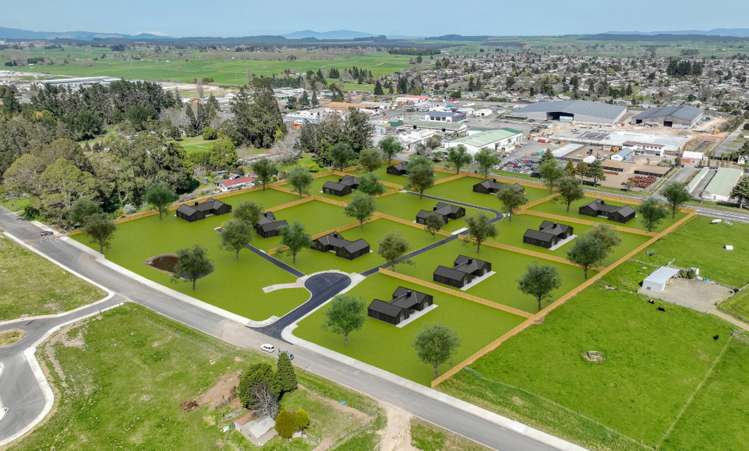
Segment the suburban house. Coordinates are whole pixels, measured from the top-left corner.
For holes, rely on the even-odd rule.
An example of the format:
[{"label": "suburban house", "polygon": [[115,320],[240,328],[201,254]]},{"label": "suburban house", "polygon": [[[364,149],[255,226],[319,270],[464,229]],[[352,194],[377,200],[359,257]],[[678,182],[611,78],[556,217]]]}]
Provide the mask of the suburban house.
[{"label": "suburban house", "polygon": [[400,162],[395,165],[391,165],[387,167],[386,171],[388,174],[401,176],[408,175],[407,162]]},{"label": "suburban house", "polygon": [[636,214],[635,210],[631,207],[627,206],[617,206],[606,204],[602,199],[596,199],[590,203],[579,208],[579,214],[588,216],[599,217],[604,217],[610,220],[622,223],[626,223],[634,218]]},{"label": "suburban house", "polygon": [[485,261],[469,257],[460,254],[455,260],[452,268],[440,265],[436,269],[433,274],[433,281],[438,282],[458,288],[462,288],[466,285],[470,283],[475,279],[491,272],[492,267],[490,262]]},{"label": "suburban house", "polygon": [[370,246],[368,242],[362,239],[352,241],[344,239],[339,232],[333,232],[313,240],[311,248],[323,252],[334,252],[337,256],[351,260],[366,254],[370,253]]},{"label": "suburban house", "polygon": [[524,243],[542,247],[549,249],[553,247],[560,242],[572,236],[573,232],[573,227],[549,221],[543,221],[538,230],[528,229],[525,233],[523,239]]},{"label": "suburban house", "polygon": [[464,216],[466,212],[464,207],[454,205],[442,202],[439,202],[431,211],[427,210],[420,210],[416,216],[416,222],[419,224],[426,224],[426,218],[432,214],[436,214],[441,217],[445,224],[451,220],[455,220]]},{"label": "suburban house", "polygon": [[393,293],[391,302],[387,302],[377,299],[373,300],[368,308],[368,315],[373,318],[378,319],[396,325],[407,319],[413,314],[426,308],[433,304],[433,296],[406,288],[402,287],[398,287]]},{"label": "suburban house", "polygon": [[272,212],[264,212],[261,216],[255,226],[256,233],[262,237],[267,238],[280,235],[282,229],[288,225],[287,221],[283,220],[277,220],[275,216]]},{"label": "suburban house", "polygon": [[248,188],[254,186],[255,177],[249,176],[245,176],[241,177],[237,177],[232,179],[223,180],[218,183],[218,189],[222,192],[226,192]]},{"label": "suburban house", "polygon": [[354,190],[358,188],[359,184],[358,179],[353,176],[348,175],[338,179],[338,182],[328,181],[323,184],[322,191],[326,194],[340,196],[344,196],[350,194]]},{"label": "suburban house", "polygon": [[498,183],[496,179],[489,180],[485,180],[474,185],[473,186],[473,192],[484,194],[496,194],[500,189],[506,185],[502,183]]},{"label": "suburban house", "polygon": [[219,215],[226,214],[232,211],[231,205],[226,204],[218,200],[210,199],[200,203],[196,202],[192,205],[181,205],[176,211],[176,216],[190,222],[201,220],[211,215]]}]

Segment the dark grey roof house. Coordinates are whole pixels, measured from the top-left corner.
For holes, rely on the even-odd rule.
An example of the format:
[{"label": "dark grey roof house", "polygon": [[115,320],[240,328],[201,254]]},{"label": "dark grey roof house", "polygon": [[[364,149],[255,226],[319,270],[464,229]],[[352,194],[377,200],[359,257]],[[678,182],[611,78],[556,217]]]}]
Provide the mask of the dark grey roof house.
[{"label": "dark grey roof house", "polygon": [[368,316],[396,325],[407,319],[414,313],[425,309],[433,304],[433,296],[403,287],[398,287],[393,293],[391,302],[387,302],[377,299],[373,300],[368,309]]},{"label": "dark grey roof house", "polygon": [[358,188],[359,184],[357,177],[347,175],[339,179],[338,182],[326,181],[322,188],[322,191],[327,194],[339,196],[344,196],[350,194],[354,190]]},{"label": "dark grey roof house", "polygon": [[370,252],[370,246],[367,241],[361,239],[353,241],[344,239],[342,235],[337,232],[334,232],[313,240],[311,248],[323,252],[335,252],[336,256],[352,260]]},{"label": "dark grey roof house", "polygon": [[201,220],[211,215],[220,215],[228,213],[232,211],[232,206],[215,199],[209,199],[201,203],[196,202],[192,205],[181,205],[176,211],[177,217],[192,222],[197,220]]},{"label": "dark grey roof house", "polygon": [[267,238],[280,235],[282,228],[289,226],[286,220],[277,220],[275,216],[271,211],[263,213],[255,226],[256,233],[262,237]]},{"label": "dark grey roof house", "polygon": [[549,249],[573,234],[573,227],[548,221],[543,221],[538,230],[528,229],[525,233],[523,239],[524,243],[543,247]]},{"label": "dark grey roof house", "polygon": [[438,282],[458,288],[462,288],[473,280],[490,272],[492,267],[490,262],[461,255],[459,255],[455,260],[452,268],[440,265],[436,269],[433,274],[433,280]]},{"label": "dark grey roof house", "polygon": [[635,210],[631,207],[627,206],[617,206],[606,204],[602,199],[596,199],[590,203],[579,208],[579,214],[588,216],[599,217],[604,217],[610,220],[622,223],[625,223],[635,218],[636,214]]},{"label": "dark grey roof house", "polygon": [[421,210],[417,213],[416,222],[420,224],[425,224],[428,216],[434,213],[442,217],[444,224],[452,220],[464,217],[466,212],[464,207],[454,205],[442,202],[438,202],[432,210],[433,211]]},{"label": "dark grey roof house", "polygon": [[495,194],[506,185],[502,183],[498,183],[495,178],[491,180],[485,180],[474,185],[473,186],[473,191],[478,193],[485,194]]},{"label": "dark grey roof house", "polygon": [[408,175],[407,162],[400,162],[395,165],[391,165],[387,167],[386,171],[388,174],[401,176]]}]

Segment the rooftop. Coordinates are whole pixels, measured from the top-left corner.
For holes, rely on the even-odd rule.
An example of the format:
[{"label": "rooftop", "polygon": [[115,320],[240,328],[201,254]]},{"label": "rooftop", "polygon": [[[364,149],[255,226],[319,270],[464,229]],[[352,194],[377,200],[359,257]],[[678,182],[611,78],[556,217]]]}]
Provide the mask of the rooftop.
[{"label": "rooftop", "polygon": [[485,131],[451,141],[451,144],[460,144],[480,148],[485,147],[500,141],[522,134],[519,130],[507,128]]}]

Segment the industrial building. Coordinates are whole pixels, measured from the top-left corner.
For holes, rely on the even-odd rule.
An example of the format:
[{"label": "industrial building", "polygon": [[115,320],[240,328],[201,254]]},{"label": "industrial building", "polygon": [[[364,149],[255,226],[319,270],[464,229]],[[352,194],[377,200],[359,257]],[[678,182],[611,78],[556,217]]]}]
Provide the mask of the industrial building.
[{"label": "industrial building", "polygon": [[525,135],[520,131],[508,128],[502,129],[483,131],[445,143],[444,146],[447,149],[463,145],[472,156],[478,153],[481,149],[486,148],[496,151],[508,152],[518,145],[524,144],[526,141]]},{"label": "industrial building", "polygon": [[668,127],[681,128],[693,128],[704,116],[704,111],[698,108],[687,105],[681,105],[679,106],[670,106],[651,108],[636,115],[632,118],[632,123],[639,125],[647,125]]},{"label": "industrial building", "polygon": [[731,198],[731,193],[733,189],[743,176],[743,170],[734,168],[719,168],[700,196],[704,199],[720,202],[729,202]]},{"label": "industrial building", "polygon": [[577,122],[604,125],[612,125],[621,121],[627,111],[627,107],[599,102],[572,100],[570,101],[554,101],[540,102],[516,108],[513,112],[511,116],[538,121],[573,121]]}]

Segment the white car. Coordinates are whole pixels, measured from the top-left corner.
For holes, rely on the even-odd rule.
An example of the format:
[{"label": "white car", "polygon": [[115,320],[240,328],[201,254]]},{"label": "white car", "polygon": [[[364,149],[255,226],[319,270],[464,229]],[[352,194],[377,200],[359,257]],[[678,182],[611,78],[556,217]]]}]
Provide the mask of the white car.
[{"label": "white car", "polygon": [[274,353],[276,349],[274,345],[265,343],[267,344],[262,344],[260,347],[261,350],[268,353]]}]

